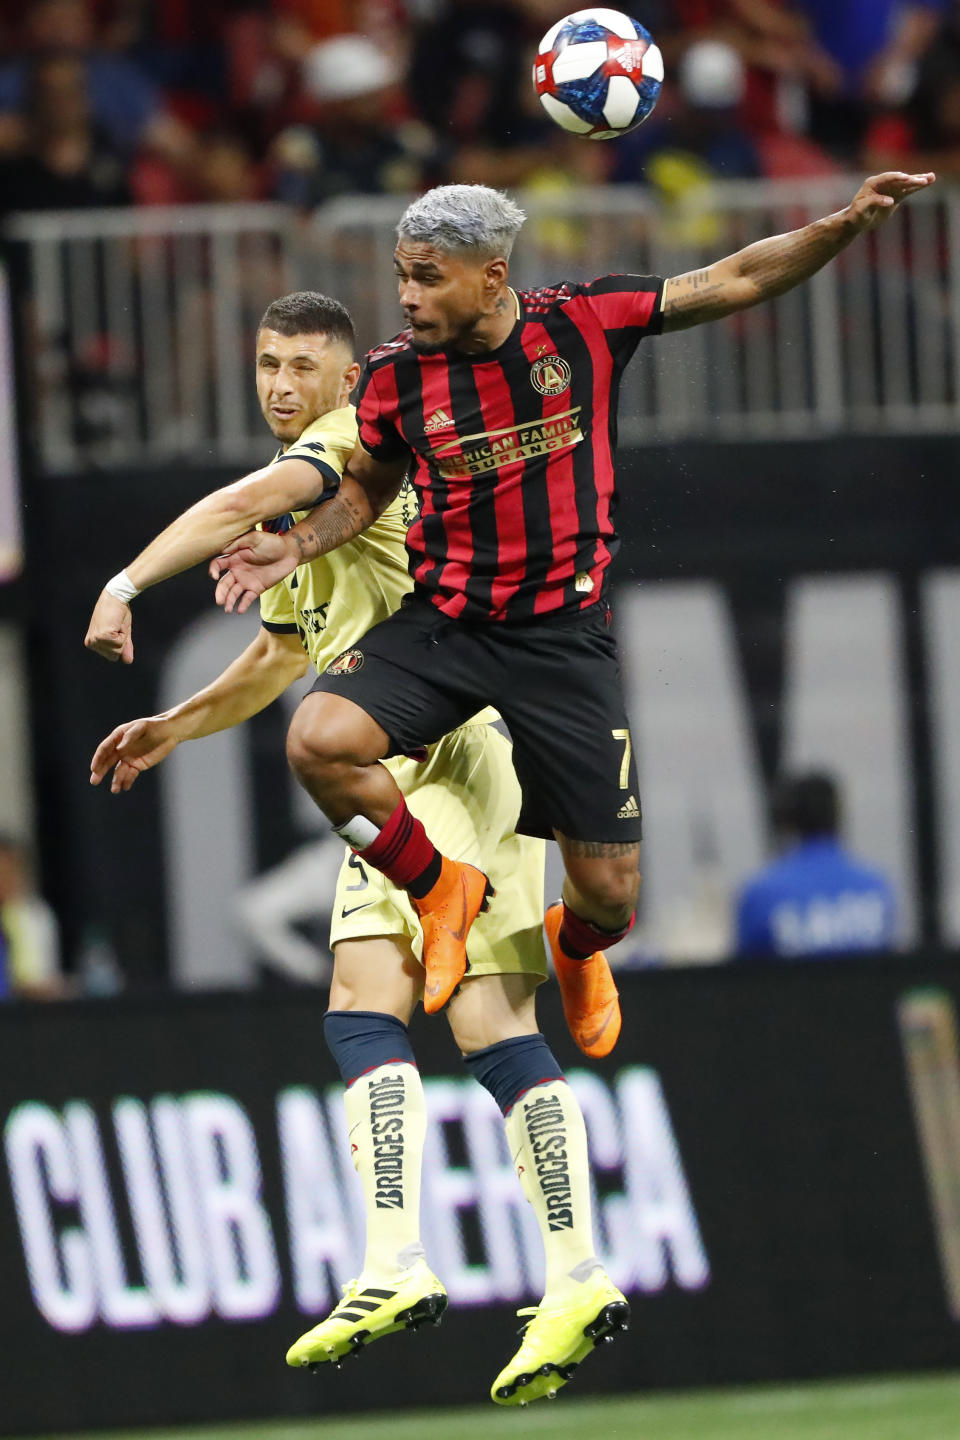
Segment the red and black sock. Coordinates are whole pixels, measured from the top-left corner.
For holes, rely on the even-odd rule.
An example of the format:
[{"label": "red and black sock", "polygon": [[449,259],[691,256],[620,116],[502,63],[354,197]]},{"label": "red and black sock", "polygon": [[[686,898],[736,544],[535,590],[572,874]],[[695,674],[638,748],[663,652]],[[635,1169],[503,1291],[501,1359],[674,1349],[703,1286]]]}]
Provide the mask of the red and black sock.
[{"label": "red and black sock", "polygon": [[574,913],[564,901],[563,914],[559,935],[559,945],[564,954],[573,960],[585,960],[596,951],[605,949],[616,944],[628,934],[635,921],[635,911],[625,927],[616,932],[605,931]]},{"label": "red and black sock", "polygon": [[361,859],[380,871],[394,884],[405,889],[416,899],[420,899],[432,889],[441,872],[442,856],[429,839],[422,824],[409,811],[402,797],[397,807],[372,843],[357,853]]}]

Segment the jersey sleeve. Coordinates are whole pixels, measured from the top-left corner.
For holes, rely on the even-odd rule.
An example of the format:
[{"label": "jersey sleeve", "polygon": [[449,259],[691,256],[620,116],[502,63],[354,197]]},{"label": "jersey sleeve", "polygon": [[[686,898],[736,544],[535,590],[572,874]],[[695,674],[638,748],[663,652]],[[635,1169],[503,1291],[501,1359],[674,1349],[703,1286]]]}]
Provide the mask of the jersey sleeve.
[{"label": "jersey sleeve", "polygon": [[360,443],[373,458],[387,463],[408,458],[412,452],[400,433],[397,422],[399,409],[396,384],[392,383],[392,368],[387,366],[372,370],[367,360],[360,378],[357,403],[357,417]]},{"label": "jersey sleeve", "polygon": [[616,360],[623,365],[631,357],[642,338],[661,334],[663,324],[662,303],[664,281],[662,277],[624,274],[610,274],[578,286],[580,295],[603,329],[609,349]]},{"label": "jersey sleeve", "polygon": [[293,600],[287,585],[281,580],[260,596],[260,617],[262,627],[272,633],[285,634],[295,634],[299,632]]},{"label": "jersey sleeve", "polygon": [[336,491],[339,486],[346,458],[342,455],[338,446],[326,439],[318,437],[300,439],[279,456],[274,463],[278,465],[290,460],[298,460],[305,461],[313,466],[322,478],[322,486],[314,503],[327,498]]}]

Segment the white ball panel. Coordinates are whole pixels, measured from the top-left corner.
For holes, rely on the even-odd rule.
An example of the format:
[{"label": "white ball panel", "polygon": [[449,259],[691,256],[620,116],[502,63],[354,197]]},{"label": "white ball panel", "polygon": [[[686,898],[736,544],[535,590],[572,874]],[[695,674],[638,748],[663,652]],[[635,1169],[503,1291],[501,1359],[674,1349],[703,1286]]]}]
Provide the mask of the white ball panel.
[{"label": "white ball panel", "polygon": [[630,125],[636,114],[638,99],[637,90],[632,80],[624,76],[614,76],[609,79],[606,99],[603,109],[603,116],[609,126],[621,130]]},{"label": "white ball panel", "polygon": [[590,123],[581,119],[567,106],[549,94],[542,94],[540,98],[542,105],[552,120],[566,130],[581,134],[587,134],[591,128]]},{"label": "white ball panel", "polygon": [[579,21],[591,19],[603,25],[619,38],[630,39],[637,39],[635,27],[631,19],[623,13],[610,8],[598,7],[577,11],[569,18]]},{"label": "white ball panel", "polygon": [[645,78],[652,79],[662,83],[665,75],[661,50],[655,45],[650,45],[642,57],[642,72]]},{"label": "white ball panel", "polygon": [[569,45],[555,57],[553,68],[553,76],[556,84],[585,79],[592,75],[607,59],[607,47],[604,41],[591,41],[579,44],[575,43]]}]

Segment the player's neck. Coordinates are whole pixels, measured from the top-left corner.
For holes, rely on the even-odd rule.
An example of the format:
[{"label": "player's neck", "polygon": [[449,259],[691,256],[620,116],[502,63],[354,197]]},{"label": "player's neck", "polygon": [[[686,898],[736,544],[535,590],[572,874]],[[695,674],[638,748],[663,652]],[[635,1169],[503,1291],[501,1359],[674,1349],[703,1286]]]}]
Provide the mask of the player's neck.
[{"label": "player's neck", "polygon": [[477,354],[498,349],[509,337],[520,314],[518,298],[512,288],[505,287],[504,292],[497,300],[493,311],[476,322],[469,332],[458,341],[456,348],[467,354]]}]

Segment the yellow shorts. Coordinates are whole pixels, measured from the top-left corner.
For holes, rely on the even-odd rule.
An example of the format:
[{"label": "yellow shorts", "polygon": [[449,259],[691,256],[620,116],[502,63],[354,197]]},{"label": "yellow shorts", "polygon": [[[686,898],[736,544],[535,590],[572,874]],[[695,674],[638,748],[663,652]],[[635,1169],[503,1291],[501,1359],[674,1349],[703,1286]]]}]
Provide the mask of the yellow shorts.
[{"label": "yellow shorts", "polygon": [[[425,764],[401,757],[385,762],[405,796],[409,809],[424,825],[431,840],[447,856],[476,865],[487,873],[497,893],[488,911],[474,921],[468,940],[469,975],[527,973],[547,977],[543,935],[545,845],[542,840],[515,834],[521,798],[509,741],[489,724],[468,723],[431,746]],[[400,934],[408,936],[415,954],[420,957],[423,936],[407,894],[349,850],[339,875],[330,935],[331,946],[343,940]]]}]

